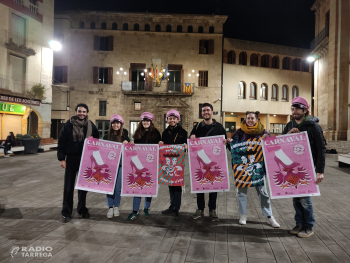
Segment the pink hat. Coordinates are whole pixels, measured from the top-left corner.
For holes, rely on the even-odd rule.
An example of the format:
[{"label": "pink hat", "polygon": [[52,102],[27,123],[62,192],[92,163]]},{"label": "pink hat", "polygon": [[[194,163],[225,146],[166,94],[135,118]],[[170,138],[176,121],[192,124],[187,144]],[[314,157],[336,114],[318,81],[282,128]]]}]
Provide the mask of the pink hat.
[{"label": "pink hat", "polygon": [[115,121],[117,121],[123,124],[124,124],[123,118],[119,115],[115,114],[110,118],[110,122],[113,123]]},{"label": "pink hat", "polygon": [[307,108],[308,110],[309,106],[309,105],[305,98],[301,97],[294,97],[296,98],[292,99],[292,106],[294,106],[300,108]]},{"label": "pink hat", "polygon": [[174,116],[178,118],[178,120],[180,120],[180,116],[179,112],[173,109],[172,109],[168,111],[166,115],[166,119],[170,116]]},{"label": "pink hat", "polygon": [[152,121],[154,120],[154,116],[149,112],[143,112],[140,117],[141,120],[148,120]]}]

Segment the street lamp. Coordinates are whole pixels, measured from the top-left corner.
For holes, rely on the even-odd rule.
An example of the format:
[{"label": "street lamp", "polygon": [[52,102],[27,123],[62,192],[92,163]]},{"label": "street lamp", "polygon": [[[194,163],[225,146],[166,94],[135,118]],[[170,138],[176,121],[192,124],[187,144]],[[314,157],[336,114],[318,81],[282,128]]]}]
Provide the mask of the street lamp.
[{"label": "street lamp", "polygon": [[49,45],[52,50],[56,51],[60,51],[62,48],[61,42],[60,44],[58,41],[52,40],[50,42],[49,40]]},{"label": "street lamp", "polygon": [[316,56],[312,55],[312,56],[307,57],[307,61],[310,62],[310,63],[315,61],[316,60]]}]

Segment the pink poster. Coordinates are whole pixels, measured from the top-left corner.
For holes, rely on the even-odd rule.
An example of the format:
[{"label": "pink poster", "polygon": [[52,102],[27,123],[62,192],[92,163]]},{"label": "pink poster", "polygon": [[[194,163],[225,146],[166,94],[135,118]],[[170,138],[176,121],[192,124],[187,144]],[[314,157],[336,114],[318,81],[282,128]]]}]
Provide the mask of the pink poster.
[{"label": "pink poster", "polygon": [[226,148],[223,142],[225,138],[223,134],[219,136],[215,136],[198,138],[194,141],[188,138],[189,158],[190,170],[191,192],[192,193],[218,192],[229,191],[230,187],[229,181],[229,177]]},{"label": "pink poster", "polygon": [[131,145],[126,143],[123,147],[123,154],[122,189],[121,196],[155,197],[157,197],[158,191],[158,170],[159,152],[159,148],[158,144],[137,144]]},{"label": "pink poster", "polygon": [[263,139],[263,148],[265,164],[270,192],[270,197],[273,199],[308,196],[319,196],[320,194],[319,187],[315,184],[316,176],[307,132],[300,132],[302,133],[288,134],[274,137],[274,136]]},{"label": "pink poster", "polygon": [[92,138],[87,138],[84,142],[84,146],[80,166],[75,189],[108,194],[113,194],[121,155],[122,144],[120,143]]}]

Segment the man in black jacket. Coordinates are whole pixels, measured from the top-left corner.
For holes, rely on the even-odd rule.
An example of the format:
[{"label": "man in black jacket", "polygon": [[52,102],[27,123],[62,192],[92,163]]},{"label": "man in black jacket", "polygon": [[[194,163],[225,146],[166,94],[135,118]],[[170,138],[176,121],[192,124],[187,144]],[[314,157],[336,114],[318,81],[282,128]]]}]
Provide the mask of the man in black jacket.
[{"label": "man in black jacket", "polygon": [[[201,112],[201,114],[204,120],[194,127],[190,135],[190,139],[195,140],[195,138],[221,135],[225,135],[225,140],[227,139],[226,132],[224,128],[221,123],[216,122],[216,120],[212,119],[213,111],[213,106],[208,103],[204,103]],[[209,195],[209,204],[208,202],[210,216],[213,221],[219,221],[218,217],[216,213],[216,208],[217,192],[210,192]],[[204,193],[197,193],[197,206],[198,208],[192,217],[192,219],[196,220],[204,215],[205,202]]]},{"label": "man in black jacket", "polygon": [[[323,133],[321,128],[316,121],[316,117],[311,116],[308,111],[309,106],[306,100],[302,97],[297,97],[292,100],[291,112],[294,118],[286,126],[283,132],[283,134],[297,133],[305,131],[307,132],[309,140],[316,172],[316,184],[319,184],[324,179],[325,155],[325,147],[323,139]],[[301,237],[309,237],[314,233],[313,228],[315,221],[312,204],[310,196],[305,197],[299,197],[293,198],[293,205],[296,212],[295,217],[296,225],[290,232],[291,234],[295,234]]]},{"label": "man in black jacket", "polygon": [[[162,136],[162,140],[159,144],[165,144],[169,145],[176,144],[187,144],[187,137],[188,133],[178,124],[180,120],[180,115],[178,111],[172,109],[167,112],[166,117],[169,126],[163,131]],[[180,186],[169,186],[170,202],[170,207],[162,212],[162,214],[170,214],[174,215],[174,219],[179,222],[179,210],[181,205],[181,201],[182,187]]]},{"label": "man in black jacket", "polygon": [[[58,140],[57,155],[61,167],[65,168],[64,189],[63,198],[62,219],[64,223],[70,221],[72,215],[73,205],[74,187],[76,175],[79,169],[84,142],[85,138],[90,137],[99,138],[99,134],[96,127],[88,118],[88,106],[85,104],[78,104],[75,110],[77,115],[71,117],[71,119],[67,121],[60,132],[59,138]],[[86,206],[86,196],[87,192],[82,190],[78,190],[78,201],[77,212],[84,218],[89,218],[90,215]]]}]

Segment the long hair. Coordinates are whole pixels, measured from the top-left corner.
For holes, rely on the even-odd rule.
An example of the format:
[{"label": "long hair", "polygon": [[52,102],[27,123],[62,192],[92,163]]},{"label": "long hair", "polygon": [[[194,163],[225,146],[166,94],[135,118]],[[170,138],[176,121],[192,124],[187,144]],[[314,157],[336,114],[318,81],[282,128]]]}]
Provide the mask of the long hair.
[{"label": "long hair", "polygon": [[8,137],[10,141],[15,142],[15,137],[13,132],[10,132],[10,135]]},{"label": "long hair", "polygon": [[112,122],[108,131],[108,140],[118,142],[122,142],[123,130],[123,124],[121,123],[120,129],[117,131],[114,130],[112,126]]},{"label": "long hair", "polygon": [[[133,137],[135,140],[139,140],[144,136],[146,131],[145,130],[142,124],[142,121],[140,121],[134,134]],[[156,138],[157,133],[156,132],[157,130],[154,125],[152,121],[151,121],[148,129],[147,140],[155,140]]]}]

